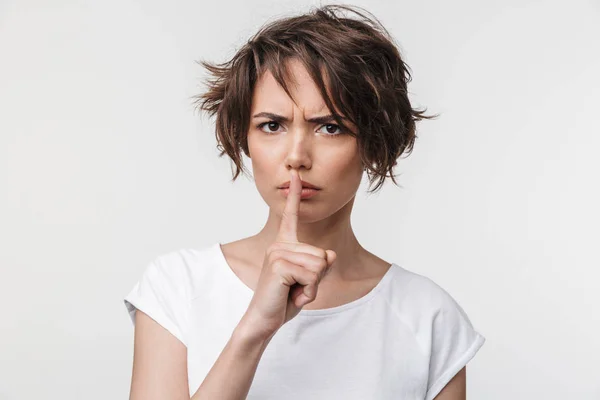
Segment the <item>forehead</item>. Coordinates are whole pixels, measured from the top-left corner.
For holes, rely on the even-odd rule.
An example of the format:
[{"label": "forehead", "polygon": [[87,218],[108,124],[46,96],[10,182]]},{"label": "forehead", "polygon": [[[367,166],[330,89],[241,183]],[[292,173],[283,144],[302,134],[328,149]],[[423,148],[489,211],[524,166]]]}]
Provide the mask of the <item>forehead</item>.
[{"label": "forehead", "polygon": [[296,102],[297,106],[278,83],[270,71],[266,70],[263,74],[257,81],[254,89],[252,103],[252,112],[268,111],[279,113],[291,114],[295,106],[306,111],[306,114],[310,116],[315,113],[324,113],[329,111],[326,106],[317,85],[313,81],[301,61],[295,60],[287,60],[292,81],[287,83],[288,88]]}]

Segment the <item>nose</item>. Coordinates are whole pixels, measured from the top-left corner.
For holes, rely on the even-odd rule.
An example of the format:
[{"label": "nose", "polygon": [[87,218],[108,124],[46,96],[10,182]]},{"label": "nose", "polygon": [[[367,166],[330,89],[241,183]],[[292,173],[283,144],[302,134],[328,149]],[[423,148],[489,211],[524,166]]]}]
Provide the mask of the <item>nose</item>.
[{"label": "nose", "polygon": [[294,168],[299,170],[302,167],[309,170],[312,166],[313,140],[312,133],[309,128],[297,127],[296,128],[290,129],[285,136],[284,143],[286,155],[285,161],[288,168]]}]

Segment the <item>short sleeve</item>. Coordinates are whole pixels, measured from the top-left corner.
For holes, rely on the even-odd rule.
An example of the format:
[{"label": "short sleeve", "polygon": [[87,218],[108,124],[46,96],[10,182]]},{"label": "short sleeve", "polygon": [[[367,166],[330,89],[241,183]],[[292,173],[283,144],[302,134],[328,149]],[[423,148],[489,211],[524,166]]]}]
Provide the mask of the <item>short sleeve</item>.
[{"label": "short sleeve", "polygon": [[137,309],[141,310],[181,341],[187,348],[186,329],[189,316],[189,303],[179,265],[169,257],[161,256],[148,264],[141,278],[124,298],[124,304],[135,327],[135,313]]},{"label": "short sleeve", "polygon": [[442,288],[441,295],[442,302],[432,321],[431,340],[431,348],[429,368],[429,376],[425,400],[433,400],[456,374],[470,361],[485,342],[485,337],[475,330],[467,315],[460,305],[446,292]]}]

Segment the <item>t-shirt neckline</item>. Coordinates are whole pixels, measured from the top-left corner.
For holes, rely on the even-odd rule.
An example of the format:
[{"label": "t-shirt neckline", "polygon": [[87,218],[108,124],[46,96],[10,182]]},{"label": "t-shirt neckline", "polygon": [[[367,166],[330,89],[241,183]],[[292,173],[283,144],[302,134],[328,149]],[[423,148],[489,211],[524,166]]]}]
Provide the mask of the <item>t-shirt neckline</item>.
[{"label": "t-shirt neckline", "polygon": [[[303,309],[298,313],[297,317],[303,317],[320,316],[340,313],[341,312],[352,309],[366,303],[374,298],[387,284],[391,280],[393,275],[400,266],[392,262],[390,266],[384,275],[373,289],[363,296],[348,303],[337,306],[324,309],[319,309],[309,310]],[[221,247],[221,243],[217,242],[213,247],[221,264],[228,272],[229,276],[245,289],[244,289],[251,297],[255,292],[241,280],[235,273],[227,261]]]}]

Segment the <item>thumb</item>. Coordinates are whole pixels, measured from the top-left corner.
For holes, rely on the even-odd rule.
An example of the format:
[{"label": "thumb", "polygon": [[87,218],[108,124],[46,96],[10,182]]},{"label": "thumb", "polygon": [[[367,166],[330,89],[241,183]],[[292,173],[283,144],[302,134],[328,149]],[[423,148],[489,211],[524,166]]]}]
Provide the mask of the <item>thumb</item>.
[{"label": "thumb", "polygon": [[335,261],[337,257],[337,255],[335,251],[331,250],[326,250],[326,254],[328,266],[331,267],[331,266]]},{"label": "thumb", "polygon": [[335,261],[337,257],[337,255],[335,251],[331,250],[326,250],[326,257],[328,266],[327,267],[323,275],[322,279],[329,274],[330,270],[331,272],[332,265]]}]

